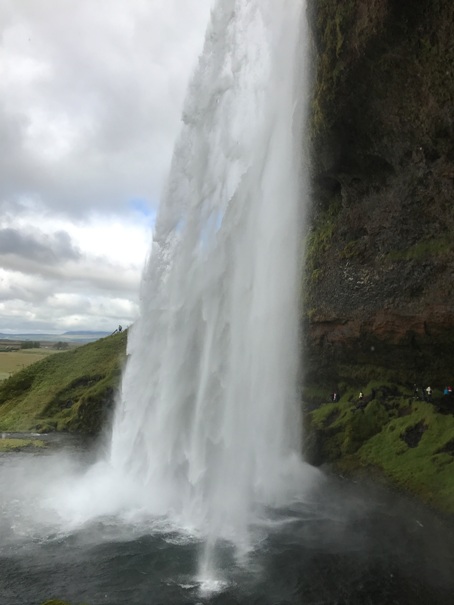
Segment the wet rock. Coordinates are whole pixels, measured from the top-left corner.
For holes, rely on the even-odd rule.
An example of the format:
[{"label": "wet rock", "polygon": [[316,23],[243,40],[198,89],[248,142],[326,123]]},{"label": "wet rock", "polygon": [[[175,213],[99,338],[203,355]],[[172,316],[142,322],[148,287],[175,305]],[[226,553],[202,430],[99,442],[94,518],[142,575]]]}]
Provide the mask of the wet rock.
[{"label": "wet rock", "polygon": [[333,378],[351,375],[352,367],[368,365],[398,381],[450,382],[454,361],[454,259],[454,208],[454,82],[452,32],[454,5],[450,0],[422,0],[416,4],[381,0],[338,3],[310,0],[309,11],[314,40],[314,58],[317,64],[312,115],[312,160],[311,169],[313,200],[312,229],[308,237],[306,275],[305,279],[307,376]]}]

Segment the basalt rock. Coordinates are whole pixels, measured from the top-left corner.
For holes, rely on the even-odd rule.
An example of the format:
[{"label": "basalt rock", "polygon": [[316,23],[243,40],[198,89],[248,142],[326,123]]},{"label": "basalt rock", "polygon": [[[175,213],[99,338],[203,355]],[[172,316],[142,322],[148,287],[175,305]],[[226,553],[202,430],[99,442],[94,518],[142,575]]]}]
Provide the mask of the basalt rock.
[{"label": "basalt rock", "polygon": [[449,0],[422,0],[415,2],[399,0],[310,0],[308,9],[312,32],[315,71],[311,123],[311,177],[313,202],[311,228],[308,238],[305,284],[306,379],[335,381],[348,376],[361,380],[372,379],[374,373],[403,382],[449,383],[454,375],[454,171],[454,4]]}]

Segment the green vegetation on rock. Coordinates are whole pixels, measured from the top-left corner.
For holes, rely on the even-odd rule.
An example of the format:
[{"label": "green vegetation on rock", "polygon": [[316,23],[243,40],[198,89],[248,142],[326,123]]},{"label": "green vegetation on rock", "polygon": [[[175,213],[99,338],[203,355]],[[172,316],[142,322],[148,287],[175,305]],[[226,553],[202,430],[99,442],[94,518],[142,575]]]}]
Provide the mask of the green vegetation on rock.
[{"label": "green vegetation on rock", "polygon": [[344,379],[347,364],[352,376],[368,366],[370,380],[375,375],[398,382],[414,381],[424,374],[424,381],[441,384],[452,381],[454,324],[454,247],[452,235],[454,227],[454,87],[453,2],[449,0],[421,0],[415,3],[386,0],[307,0],[314,68],[310,124],[311,225],[307,240],[303,298],[310,313],[304,313],[305,380]]},{"label": "green vegetation on rock", "polygon": [[425,239],[404,250],[390,251],[388,254],[387,258],[393,261],[404,260],[420,260],[436,258],[444,258],[449,259],[454,254],[454,242],[450,233],[436,238],[431,238]]},{"label": "green vegetation on rock", "polygon": [[447,513],[454,513],[454,401],[437,394],[435,402],[431,403],[416,399],[408,389],[393,385],[372,384],[365,389],[364,404],[360,404],[351,391],[345,394],[339,402],[323,404],[307,415],[308,447],[308,458],[317,463],[330,463],[344,472],[356,472],[361,469],[378,470],[398,486],[417,495],[424,501]]},{"label": "green vegetation on rock", "polygon": [[3,438],[5,439],[0,439],[0,452],[21,451],[25,449],[28,450],[41,449],[47,446],[43,440],[29,439]]},{"label": "green vegetation on rock", "polygon": [[56,353],[18,372],[0,384],[0,431],[79,431],[89,433],[97,433],[101,429],[107,413],[113,404],[115,393],[118,386],[125,355],[127,332],[121,332],[66,352]]}]

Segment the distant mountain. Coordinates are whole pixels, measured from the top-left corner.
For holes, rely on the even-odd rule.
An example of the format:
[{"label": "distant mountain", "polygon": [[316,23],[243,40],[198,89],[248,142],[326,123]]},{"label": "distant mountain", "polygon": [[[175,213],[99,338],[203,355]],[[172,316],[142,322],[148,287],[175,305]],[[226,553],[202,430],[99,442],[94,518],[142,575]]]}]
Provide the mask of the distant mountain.
[{"label": "distant mountain", "polygon": [[48,334],[26,333],[10,333],[8,334],[0,333],[0,340],[23,340],[46,341],[58,341],[62,335],[56,334]]},{"label": "distant mountain", "polygon": [[85,331],[81,330],[82,331],[68,331],[64,332],[61,336],[94,336],[103,337],[111,334],[111,332],[102,331],[86,330]]}]

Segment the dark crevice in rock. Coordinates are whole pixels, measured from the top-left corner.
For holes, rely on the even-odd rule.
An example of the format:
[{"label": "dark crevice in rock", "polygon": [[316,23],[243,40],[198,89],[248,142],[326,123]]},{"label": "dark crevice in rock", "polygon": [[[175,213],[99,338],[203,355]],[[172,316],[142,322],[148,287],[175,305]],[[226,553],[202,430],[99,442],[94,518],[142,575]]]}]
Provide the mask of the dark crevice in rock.
[{"label": "dark crevice in rock", "polygon": [[422,421],[416,425],[408,429],[401,435],[401,439],[411,448],[417,447],[424,433],[428,428],[426,424]]}]

